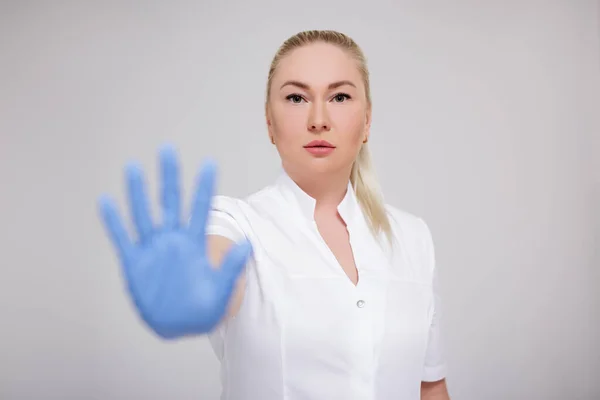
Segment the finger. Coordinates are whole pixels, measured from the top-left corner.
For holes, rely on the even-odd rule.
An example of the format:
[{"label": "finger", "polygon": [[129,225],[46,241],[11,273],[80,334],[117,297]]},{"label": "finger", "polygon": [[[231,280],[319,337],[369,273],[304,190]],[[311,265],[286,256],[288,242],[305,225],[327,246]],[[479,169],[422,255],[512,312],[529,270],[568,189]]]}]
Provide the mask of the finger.
[{"label": "finger", "polygon": [[245,241],[243,242],[232,246],[223,258],[219,271],[222,277],[227,284],[234,284],[246,265],[252,254],[252,247],[249,241]]},{"label": "finger", "polygon": [[180,217],[180,198],[179,175],[179,170],[177,160],[177,155],[175,149],[170,145],[164,145],[160,151],[160,159],[162,183],[162,197],[163,219],[163,224],[166,229],[173,229],[178,226]]},{"label": "finger", "polygon": [[203,238],[205,233],[205,229],[211,205],[212,196],[213,196],[215,188],[216,174],[216,163],[212,160],[206,160],[203,164],[197,180],[195,194],[192,205],[191,215],[189,229],[194,237]]},{"label": "finger", "polygon": [[98,207],[101,219],[105,229],[123,264],[127,264],[133,249],[133,245],[118,213],[117,208],[113,200],[104,194],[98,200]]},{"label": "finger", "polygon": [[142,170],[140,166],[134,163],[130,163],[126,168],[126,176],[129,199],[129,205],[130,209],[140,242],[144,243],[148,239],[152,232],[152,222],[149,211],[149,205]]}]

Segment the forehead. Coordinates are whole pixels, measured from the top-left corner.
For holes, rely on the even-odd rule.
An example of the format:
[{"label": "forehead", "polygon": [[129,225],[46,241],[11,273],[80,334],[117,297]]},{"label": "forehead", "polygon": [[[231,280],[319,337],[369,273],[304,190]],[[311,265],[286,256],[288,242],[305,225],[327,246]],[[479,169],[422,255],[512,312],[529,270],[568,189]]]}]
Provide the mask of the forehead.
[{"label": "forehead", "polygon": [[298,80],[306,83],[312,86],[326,86],[333,82],[343,80],[349,80],[353,82],[358,86],[362,84],[357,62],[352,56],[342,49],[334,45],[326,43],[315,43],[295,49],[281,60],[274,76],[274,81],[279,82],[290,80]]}]

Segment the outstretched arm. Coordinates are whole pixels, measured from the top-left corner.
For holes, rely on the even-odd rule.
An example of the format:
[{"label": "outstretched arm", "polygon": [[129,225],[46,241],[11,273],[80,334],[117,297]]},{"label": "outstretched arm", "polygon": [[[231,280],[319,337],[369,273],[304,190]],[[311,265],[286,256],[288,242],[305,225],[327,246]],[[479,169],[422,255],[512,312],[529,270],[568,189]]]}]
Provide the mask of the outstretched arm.
[{"label": "outstretched arm", "polygon": [[422,382],[421,387],[421,400],[450,400],[445,379],[433,382]]},{"label": "outstretched arm", "polygon": [[[235,243],[232,240],[223,236],[217,235],[207,235],[207,241],[208,255],[213,266],[221,266],[226,255]],[[241,305],[244,295],[246,275],[244,270],[238,277],[237,281],[228,305],[226,314],[224,319],[234,317],[237,313]]]}]

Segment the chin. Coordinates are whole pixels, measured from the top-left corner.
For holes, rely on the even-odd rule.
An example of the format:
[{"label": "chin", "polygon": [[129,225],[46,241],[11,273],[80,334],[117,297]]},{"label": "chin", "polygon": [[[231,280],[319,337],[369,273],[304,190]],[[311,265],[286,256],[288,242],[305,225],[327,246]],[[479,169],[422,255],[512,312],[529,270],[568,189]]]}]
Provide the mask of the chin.
[{"label": "chin", "polygon": [[290,155],[289,153],[288,157],[283,157],[283,167],[287,170],[298,176],[334,175],[346,172],[349,173],[352,167],[353,160],[345,160],[340,157],[333,155],[322,157],[316,157],[311,155],[299,154]]},{"label": "chin", "polygon": [[351,166],[349,167],[343,163],[341,163],[337,160],[327,157],[321,158],[314,158],[310,160],[300,167],[300,170],[305,170],[310,173],[315,174],[337,174],[345,170],[349,170]]}]

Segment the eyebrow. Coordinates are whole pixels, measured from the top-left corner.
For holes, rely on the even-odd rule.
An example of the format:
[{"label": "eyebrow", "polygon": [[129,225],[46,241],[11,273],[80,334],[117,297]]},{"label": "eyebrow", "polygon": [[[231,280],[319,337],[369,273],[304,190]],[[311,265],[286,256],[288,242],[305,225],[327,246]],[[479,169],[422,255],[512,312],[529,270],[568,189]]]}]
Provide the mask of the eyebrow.
[{"label": "eyebrow", "polygon": [[[280,90],[286,86],[291,85],[291,86],[295,86],[305,90],[309,90],[310,86],[307,84],[299,81],[291,80],[290,81],[286,81],[280,88]],[[356,85],[352,82],[348,80],[341,80],[343,81],[338,81],[330,84],[328,87],[329,90],[338,88],[339,87],[346,85],[348,85],[356,88]]]}]

